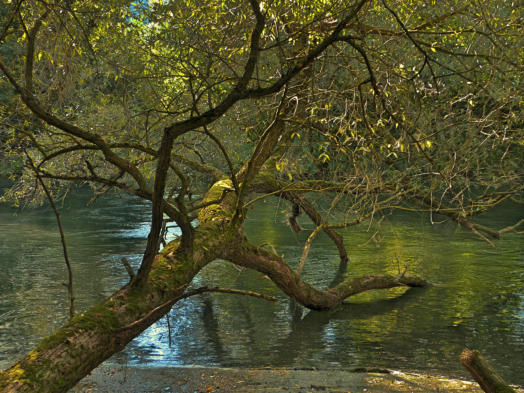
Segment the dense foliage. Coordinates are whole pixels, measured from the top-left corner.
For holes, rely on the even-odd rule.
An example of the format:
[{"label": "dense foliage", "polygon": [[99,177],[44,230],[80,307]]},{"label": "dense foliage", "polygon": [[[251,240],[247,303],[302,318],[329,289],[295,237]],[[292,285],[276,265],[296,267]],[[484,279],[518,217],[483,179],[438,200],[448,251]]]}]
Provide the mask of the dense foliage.
[{"label": "dense foliage", "polygon": [[[176,165],[195,189],[185,191],[196,195],[219,171],[230,173],[227,160],[235,171],[243,165],[266,126],[277,116],[286,125],[269,169],[284,180],[317,179],[340,181],[349,197],[339,199],[353,205],[354,218],[371,212],[416,202],[423,209],[452,209],[464,215],[475,214],[519,190],[522,114],[522,58],[521,15],[515,3],[498,1],[477,3],[461,1],[432,2],[364,2],[357,19],[351,21],[333,43],[315,58],[291,84],[263,93],[304,60],[334,29],[347,12],[348,3],[339,1],[295,2],[276,1],[258,4],[265,19],[255,71],[249,76],[248,89],[260,91],[260,99],[238,102],[209,126],[197,128],[175,140]],[[89,181],[100,193],[112,186],[136,192],[136,182],[150,184],[154,170],[154,157],[165,127],[215,109],[237,83],[245,68],[255,16],[249,1],[95,2],[23,3],[13,19],[17,2],[3,6],[3,20],[13,20],[2,41],[3,64],[21,74],[23,65],[13,49],[27,46],[31,26],[42,23],[34,39],[32,91],[43,107],[56,116],[104,139],[105,144],[139,172],[141,179],[109,161],[91,142],[76,138],[31,117],[21,103],[13,105],[5,76],[3,82],[3,140],[12,135],[5,147],[12,154],[28,146],[43,175],[51,179]],[[10,196],[16,200],[32,194],[31,170],[20,179]],[[170,177],[171,196],[180,191],[180,177]],[[223,157],[222,144],[230,157]]]}]

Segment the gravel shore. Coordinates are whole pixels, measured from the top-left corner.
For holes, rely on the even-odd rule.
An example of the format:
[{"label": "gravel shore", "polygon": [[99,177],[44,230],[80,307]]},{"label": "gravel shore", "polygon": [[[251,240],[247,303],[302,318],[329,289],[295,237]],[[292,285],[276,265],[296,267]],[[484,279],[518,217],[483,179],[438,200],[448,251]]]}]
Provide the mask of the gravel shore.
[{"label": "gravel shore", "polygon": [[[70,393],[222,393],[228,392],[241,393],[307,393],[311,392],[350,393],[360,392],[375,393],[398,392],[463,392],[478,393],[482,392],[475,383],[461,380],[434,376],[383,370],[366,371],[360,372],[339,370],[267,369],[242,369],[195,367],[174,367],[148,368],[101,365],[75,387]],[[524,389],[516,389],[520,393],[524,393]]]}]

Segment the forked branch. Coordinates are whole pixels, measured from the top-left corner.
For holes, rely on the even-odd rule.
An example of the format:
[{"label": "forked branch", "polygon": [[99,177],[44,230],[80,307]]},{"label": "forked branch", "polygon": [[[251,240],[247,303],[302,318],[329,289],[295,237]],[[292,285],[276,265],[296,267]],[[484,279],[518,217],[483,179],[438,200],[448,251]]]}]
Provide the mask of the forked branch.
[{"label": "forked branch", "polygon": [[309,309],[324,310],[330,309],[340,304],[348,297],[373,289],[385,289],[402,286],[415,287],[423,287],[429,285],[424,279],[414,276],[408,276],[403,273],[397,276],[389,275],[366,276],[348,279],[332,288],[325,290],[318,290],[300,279],[299,275],[278,255],[267,250],[251,245],[245,238],[238,246],[229,248],[221,257],[238,265],[258,271],[266,275],[286,294]]}]

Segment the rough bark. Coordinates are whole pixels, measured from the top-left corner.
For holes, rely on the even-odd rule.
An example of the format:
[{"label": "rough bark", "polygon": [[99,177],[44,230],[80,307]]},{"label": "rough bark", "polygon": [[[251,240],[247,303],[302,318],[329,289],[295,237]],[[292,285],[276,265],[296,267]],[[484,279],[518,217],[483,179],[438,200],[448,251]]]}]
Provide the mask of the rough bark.
[{"label": "rough bark", "polygon": [[470,350],[465,348],[460,356],[460,360],[463,365],[471,374],[483,390],[487,393],[515,393],[515,390],[510,387],[495,371],[483,356],[476,350]]},{"label": "rough bark", "polygon": [[[71,319],[66,325],[51,336],[45,339],[24,358],[0,375],[0,392],[65,392],[98,365],[115,353],[120,351],[136,336],[167,312],[182,295],[192,279],[200,269],[215,258],[214,252],[205,252],[203,246],[199,247],[192,261],[179,259],[176,252],[177,244],[172,244],[156,257],[146,285],[140,287],[129,285],[119,290],[109,298],[87,311]],[[210,237],[210,233],[199,232],[198,242],[209,250],[217,250],[223,238]]]},{"label": "rough bark", "polygon": [[[178,240],[171,242],[155,257],[145,285],[127,285],[99,304],[71,319],[67,324],[52,335],[43,340],[36,348],[11,367],[0,374],[0,392],[66,392],[98,365],[115,353],[123,349],[129,342],[162,316],[180,299],[184,297],[184,292],[196,274],[210,262],[217,258],[223,249],[238,236],[228,224],[228,214],[221,213],[231,213],[232,198],[225,198],[221,205],[211,205],[201,211],[199,219],[202,224],[195,232],[194,243],[194,252],[189,260],[182,249]],[[219,181],[210,191],[206,199],[214,200],[216,194],[221,192],[229,185]]]}]

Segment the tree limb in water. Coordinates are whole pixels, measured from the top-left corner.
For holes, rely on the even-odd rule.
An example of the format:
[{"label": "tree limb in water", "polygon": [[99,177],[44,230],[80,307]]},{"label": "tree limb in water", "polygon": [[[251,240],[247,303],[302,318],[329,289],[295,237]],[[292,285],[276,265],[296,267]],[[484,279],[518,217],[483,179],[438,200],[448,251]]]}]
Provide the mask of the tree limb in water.
[{"label": "tree limb in water", "polygon": [[229,247],[221,257],[241,266],[256,270],[266,275],[286,294],[308,308],[316,310],[326,310],[341,304],[346,298],[369,290],[380,289],[385,289],[402,286],[417,287],[423,287],[429,284],[421,277],[400,275],[396,276],[390,275],[373,275],[347,279],[334,287],[326,290],[318,290],[300,279],[299,275],[279,256],[267,250],[256,247],[245,240],[235,246]]}]

